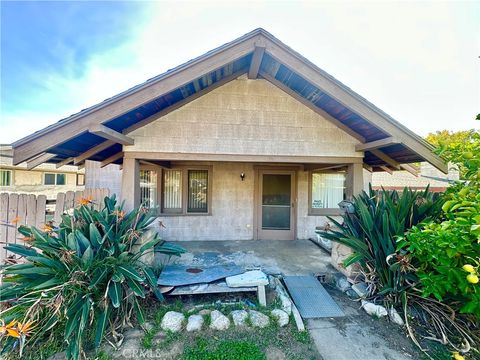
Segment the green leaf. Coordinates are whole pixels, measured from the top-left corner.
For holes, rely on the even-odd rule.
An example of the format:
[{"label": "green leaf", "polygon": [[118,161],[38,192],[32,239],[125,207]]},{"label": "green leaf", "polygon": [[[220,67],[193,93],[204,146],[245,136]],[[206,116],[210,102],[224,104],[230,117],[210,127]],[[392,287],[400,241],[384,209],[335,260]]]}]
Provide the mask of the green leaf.
[{"label": "green leaf", "polygon": [[32,288],[32,290],[38,290],[56,286],[64,282],[60,279],[56,278],[52,278]]},{"label": "green leaf", "polygon": [[96,248],[100,247],[101,244],[102,246],[103,240],[103,239],[98,229],[94,223],[92,221],[89,226],[89,230],[90,240],[93,246]]},{"label": "green leaf", "polygon": [[25,257],[30,256],[37,256],[38,252],[34,249],[23,245],[17,244],[10,244],[12,245],[5,246],[4,249],[14,253]]},{"label": "green leaf", "polygon": [[161,241],[163,241],[160,238],[155,236],[153,239],[147,242],[139,248],[139,253],[143,253],[147,250],[153,247],[159,243]]},{"label": "green leaf", "polygon": [[143,325],[145,323],[145,319],[144,314],[140,306],[137,298],[134,298],[133,300],[133,304],[136,315],[137,321],[138,321],[140,325]]},{"label": "green leaf", "polygon": [[119,308],[122,297],[122,291],[121,284],[116,282],[111,281],[109,285],[108,291],[108,295],[111,301],[114,308]]},{"label": "green leaf", "polygon": [[106,303],[106,308],[99,312],[98,317],[95,335],[95,346],[97,349],[100,345],[102,341],[104,332],[109,319],[110,314],[111,310],[110,306]]},{"label": "green leaf", "polygon": [[136,281],[129,278],[127,278],[127,283],[132,291],[138,296],[142,298],[146,297],[145,296],[144,288]]},{"label": "green leaf", "polygon": [[79,322],[82,310],[80,308],[76,313],[68,318],[65,327],[64,338],[67,342],[70,337],[78,323]]},{"label": "green leaf", "polygon": [[97,286],[106,276],[109,270],[107,267],[103,267],[95,270],[94,275],[89,285],[89,289],[91,289]]},{"label": "green leaf", "polygon": [[119,268],[118,269],[124,276],[133,280],[140,281],[144,281],[144,278],[140,276],[140,275],[132,266],[126,265],[121,265],[117,267]]},{"label": "green leaf", "polygon": [[90,266],[93,260],[93,251],[91,247],[89,246],[84,252],[82,256],[82,261],[85,266]]}]

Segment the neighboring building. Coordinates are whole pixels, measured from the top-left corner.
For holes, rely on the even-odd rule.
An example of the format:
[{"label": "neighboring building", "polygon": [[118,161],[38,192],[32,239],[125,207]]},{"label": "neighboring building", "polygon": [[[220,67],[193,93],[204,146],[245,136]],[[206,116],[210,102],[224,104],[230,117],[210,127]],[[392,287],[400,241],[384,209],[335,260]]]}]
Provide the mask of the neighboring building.
[{"label": "neighboring building", "polygon": [[158,207],[159,217],[166,227],[161,236],[167,240],[253,240],[311,238],[315,237],[315,227],[326,222],[326,215],[339,215],[339,201],[359,193],[369,183],[363,169],[405,168],[411,170],[409,163],[425,161],[446,172],[446,163],[432,152],[431,145],[261,28],[252,32],[103,102],[26,137],[14,143],[14,163],[43,160],[50,163],[81,164],[88,160],[97,162],[87,164],[87,187],[107,187],[117,192],[129,210],[142,202]]},{"label": "neighboring building", "polygon": [[407,171],[381,172],[373,172],[371,183],[373,189],[379,189],[383,188],[387,190],[401,190],[406,187],[418,190],[426,189],[428,185],[430,191],[437,192],[444,192],[451,183],[459,179],[459,175],[458,170],[450,166],[448,174],[445,174],[426,162],[422,162],[418,167],[418,172],[417,176]]},{"label": "neighboring building", "polygon": [[56,199],[57,193],[61,192],[83,190],[85,183],[85,173],[83,169],[79,170],[77,166],[72,166],[68,165],[57,168],[55,164],[41,164],[29,170],[26,162],[13,166],[13,151],[11,145],[0,145],[0,193],[6,192],[11,193],[25,193],[39,195],[46,195],[47,199]]}]

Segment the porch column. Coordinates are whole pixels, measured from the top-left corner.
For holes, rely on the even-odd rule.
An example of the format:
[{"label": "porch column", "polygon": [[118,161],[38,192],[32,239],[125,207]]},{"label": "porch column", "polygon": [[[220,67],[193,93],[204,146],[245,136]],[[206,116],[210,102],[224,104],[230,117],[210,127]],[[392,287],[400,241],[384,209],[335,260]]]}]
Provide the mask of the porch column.
[{"label": "porch column", "polygon": [[130,211],[140,204],[140,183],[139,164],[139,160],[134,158],[130,158],[124,157],[123,164],[122,176],[122,180],[121,201],[124,201],[124,208],[126,211]]},{"label": "porch column", "polygon": [[[353,196],[359,195],[364,190],[363,177],[363,164],[359,163],[348,164],[346,183],[346,194],[348,200],[352,200]],[[346,268],[342,265],[345,259],[352,254],[352,250],[348,247],[339,243],[333,242],[332,245],[331,257],[330,261],[333,266],[347,276],[353,278],[357,273],[357,268],[354,266],[350,266]]]},{"label": "porch column", "polygon": [[346,183],[346,192],[348,200],[351,200],[353,196],[357,196],[364,190],[363,173],[363,164],[359,163],[348,164],[347,180]]}]

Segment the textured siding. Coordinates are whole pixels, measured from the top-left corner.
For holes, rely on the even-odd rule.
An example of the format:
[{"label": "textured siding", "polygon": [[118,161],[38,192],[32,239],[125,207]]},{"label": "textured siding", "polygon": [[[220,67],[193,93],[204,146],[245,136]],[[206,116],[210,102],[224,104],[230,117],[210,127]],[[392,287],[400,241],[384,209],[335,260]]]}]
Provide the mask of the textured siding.
[{"label": "textured siding", "polygon": [[361,153],[355,152],[354,146],[358,141],[296,100],[265,80],[250,80],[245,77],[241,77],[195,100],[149,124],[129,134],[135,139],[135,145],[125,147],[124,151],[149,151],[168,152],[242,154],[318,156],[347,156],[362,157]]},{"label": "textured siding", "polygon": [[121,190],[122,172],[119,166],[114,164],[110,164],[103,168],[101,168],[99,162],[91,161],[86,161],[85,166],[85,188],[89,189],[102,188],[106,188],[110,190],[110,194],[116,194],[118,199],[121,195]]}]

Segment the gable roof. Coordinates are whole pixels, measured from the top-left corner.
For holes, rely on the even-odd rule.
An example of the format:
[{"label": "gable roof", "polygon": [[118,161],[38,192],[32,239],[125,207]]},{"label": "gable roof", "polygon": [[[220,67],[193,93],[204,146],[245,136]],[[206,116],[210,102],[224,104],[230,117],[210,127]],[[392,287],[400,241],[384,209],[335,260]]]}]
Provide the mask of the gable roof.
[{"label": "gable roof", "polygon": [[[373,167],[387,166],[397,169],[403,164],[421,161],[427,161],[444,172],[448,171],[445,162],[432,152],[433,147],[424,140],[336,79],[284,44],[265,30],[259,28],[234,40],[102,102],[77,113],[13,143],[15,164],[44,155],[45,161],[62,164],[81,163],[87,159],[103,161],[122,151],[122,142],[127,140],[126,134],[173,110],[246,73],[252,78],[262,78],[269,81],[362,142],[357,151],[365,151],[364,162]],[[112,162],[121,163],[122,156]]]}]

